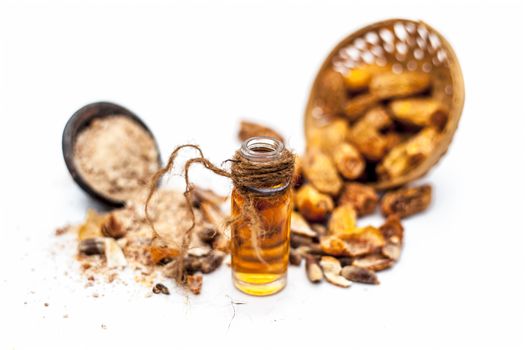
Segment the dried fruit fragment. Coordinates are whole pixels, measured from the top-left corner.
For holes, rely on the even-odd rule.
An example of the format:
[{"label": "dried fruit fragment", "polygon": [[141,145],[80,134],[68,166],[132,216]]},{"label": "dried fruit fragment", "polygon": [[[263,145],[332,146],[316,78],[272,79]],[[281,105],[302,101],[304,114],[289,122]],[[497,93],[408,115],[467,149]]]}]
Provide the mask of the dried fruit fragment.
[{"label": "dried fruit fragment", "polygon": [[394,214],[395,215],[389,215],[383,224],[379,228],[384,236],[389,242],[402,244],[403,240],[404,233],[404,229],[401,223],[399,216]]},{"label": "dried fruit fragment", "polygon": [[390,67],[386,66],[385,67],[372,64],[368,64],[366,65],[362,65],[355,68],[350,69],[344,76],[345,86],[350,90],[355,91],[364,90],[368,87],[373,76],[378,73],[390,71]]},{"label": "dried fruit fragment", "polygon": [[330,255],[335,256],[350,256],[349,248],[344,240],[336,236],[326,236],[321,238],[320,243],[320,247],[323,252]]},{"label": "dried fruit fragment", "polygon": [[220,251],[211,251],[209,254],[201,258],[200,269],[200,271],[206,274],[210,273],[216,270],[222,263],[225,257],[226,256],[224,252]]},{"label": "dried fruit fragment", "polygon": [[152,263],[156,265],[164,261],[173,259],[179,255],[179,250],[174,248],[169,247],[165,244],[159,239],[154,239],[151,244],[149,248],[150,258]]},{"label": "dried fruit fragment", "polygon": [[345,186],[339,199],[339,205],[346,204],[351,204],[354,208],[358,216],[363,216],[367,215],[372,214],[375,210],[380,199],[374,189],[370,186],[358,183],[349,183],[345,185]]},{"label": "dried fruit fragment", "polygon": [[385,194],[381,202],[381,209],[384,216],[388,216],[396,213],[401,219],[405,217],[424,211],[429,205],[431,201],[431,194],[432,190],[430,185],[423,185],[417,187],[405,188]]},{"label": "dried fruit fragment", "polygon": [[214,206],[218,208],[224,204],[228,197],[226,196],[222,196],[209,189],[205,189],[198,186],[193,186],[192,191],[192,195],[194,200],[194,204],[198,207],[200,207],[201,203],[207,203]]},{"label": "dried fruit fragment", "polygon": [[340,275],[342,268],[340,262],[336,258],[329,256],[323,256],[320,261],[320,265],[323,271],[323,273],[327,281],[337,286],[346,288],[351,286],[352,282]]},{"label": "dried fruit fragment", "polygon": [[325,114],[331,115],[339,113],[346,98],[346,90],[343,76],[339,73],[331,69],[327,69],[321,76],[318,82],[316,102],[317,106],[321,108]]},{"label": "dried fruit fragment", "polygon": [[158,294],[163,293],[161,294],[169,295],[170,293],[169,289],[164,285],[162,283],[158,283],[153,286],[152,291],[154,294]]},{"label": "dried fruit fragment", "polygon": [[300,214],[296,212],[292,212],[291,218],[290,231],[295,234],[307,237],[314,238],[318,236],[316,232],[311,229],[309,225],[304,218]]},{"label": "dried fruit fragment", "polygon": [[296,205],[299,211],[304,217],[310,221],[321,221],[333,210],[334,206],[333,200],[330,196],[323,194],[318,191],[310,184],[306,184],[297,191],[295,198]]},{"label": "dried fruit fragment", "polygon": [[106,263],[107,267],[111,268],[116,267],[123,267],[127,265],[127,261],[122,250],[115,240],[111,238],[105,238],[104,243],[105,241],[104,254],[106,259]]},{"label": "dried fruit fragment", "polygon": [[196,274],[192,275],[188,275],[187,277],[186,284],[189,289],[192,293],[196,295],[200,294],[202,286],[203,281],[203,277],[202,274]]},{"label": "dried fruit fragment", "polygon": [[351,180],[355,179],[361,176],[365,168],[365,161],[361,156],[358,150],[352,145],[348,143],[340,143],[333,151],[333,160],[336,167],[340,174],[344,177]]},{"label": "dried fruit fragment", "polygon": [[321,268],[314,257],[310,256],[306,256],[306,262],[305,266],[307,277],[311,283],[318,283],[322,282],[323,272]]},{"label": "dried fruit fragment", "polygon": [[296,266],[300,266],[302,258],[301,254],[295,250],[294,249],[290,249],[289,258],[289,263],[292,265]]},{"label": "dried fruit fragment", "polygon": [[309,150],[305,156],[303,165],[304,167],[304,173],[309,182],[319,191],[333,196],[337,195],[343,184],[335,166],[330,158],[319,151]]},{"label": "dried fruit fragment", "polygon": [[391,72],[387,73],[383,73],[375,75],[370,82],[370,91],[375,95],[382,99],[388,99],[394,97],[403,97],[413,95],[427,90],[431,84],[431,79],[430,75],[422,72],[408,72],[396,73]]},{"label": "dried fruit fragment", "polygon": [[344,107],[344,113],[347,118],[351,121],[355,121],[365,114],[369,110],[377,104],[379,100],[377,96],[368,93],[365,93],[352,97],[345,102]]},{"label": "dried fruit fragment", "polygon": [[392,179],[406,174],[417,167],[425,160],[426,160],[433,150],[439,138],[438,132],[433,128],[425,128],[416,135],[407,141],[396,146],[388,153],[377,167],[377,173],[381,179]]},{"label": "dried fruit fragment", "polygon": [[328,229],[331,234],[343,237],[347,235],[353,234],[356,228],[357,215],[355,210],[352,204],[347,203],[336,208],[333,212],[328,224]]},{"label": "dried fruit fragment", "polygon": [[350,266],[344,266],[340,274],[347,279],[354,282],[369,284],[379,284],[379,281],[374,271],[360,267],[348,265]]},{"label": "dried fruit fragment", "polygon": [[388,258],[387,258],[380,254],[373,254],[358,258],[356,258],[351,265],[367,269],[374,271],[379,271],[387,269],[394,265],[394,261]]},{"label": "dried fruit fragment", "polygon": [[356,228],[351,234],[341,235],[338,236],[342,238],[347,242],[349,251],[351,256],[355,256],[367,254],[375,251],[383,247],[386,243],[383,235],[379,229],[375,227],[369,225],[364,227]]},{"label": "dried fruit fragment", "polygon": [[401,253],[401,243],[396,243],[388,242],[382,249],[382,254],[386,257],[392,260],[397,261],[399,260]]},{"label": "dried fruit fragment", "polygon": [[339,144],[345,141],[348,131],[348,122],[341,118],[333,117],[326,122],[319,125],[314,125],[307,129],[307,143],[309,148],[316,149],[329,154]]},{"label": "dried fruit fragment", "polygon": [[366,227],[356,228],[351,232],[348,233],[322,237],[320,243],[320,247],[324,253],[335,256],[347,256],[354,257],[369,254],[380,250],[385,244],[385,240],[379,229],[372,226],[364,226]]},{"label": "dried fruit fragment", "polygon": [[267,136],[272,137],[284,142],[284,138],[278,133],[272,129],[262,125],[255,123],[243,120],[241,122],[238,137],[240,141],[244,141],[252,137],[261,136]]},{"label": "dried fruit fragment", "polygon": [[102,226],[105,220],[106,216],[98,213],[92,209],[88,209],[84,223],[79,227],[78,234],[78,239],[81,241],[89,238],[102,237]]},{"label": "dried fruit fragment", "polygon": [[378,107],[371,110],[351,128],[348,134],[348,138],[351,143],[356,146],[360,153],[366,158],[373,161],[377,161],[381,159],[388,150],[389,145],[386,138],[379,131],[391,125],[392,121],[384,109],[380,107]]},{"label": "dried fruit fragment", "polygon": [[79,242],[78,249],[80,253],[87,255],[102,255],[104,252],[105,243],[103,238],[88,238]]},{"label": "dried fruit fragment", "polygon": [[396,120],[405,123],[421,127],[434,125],[441,129],[446,122],[447,118],[447,113],[441,102],[436,99],[430,98],[407,98],[405,99],[394,100],[390,102],[389,107]]},{"label": "dried fruit fragment", "polygon": [[110,237],[117,239],[121,238],[125,236],[126,232],[124,225],[119,221],[117,216],[116,215],[114,211],[113,213],[109,214],[107,218],[102,226],[102,232],[105,236]]}]

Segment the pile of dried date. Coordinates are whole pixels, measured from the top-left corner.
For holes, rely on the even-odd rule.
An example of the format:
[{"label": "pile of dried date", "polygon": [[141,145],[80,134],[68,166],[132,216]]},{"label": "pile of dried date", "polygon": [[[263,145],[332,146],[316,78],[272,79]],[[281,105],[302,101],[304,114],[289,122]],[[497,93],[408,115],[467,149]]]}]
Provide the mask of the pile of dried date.
[{"label": "pile of dried date", "polygon": [[[408,174],[429,157],[439,141],[448,119],[446,103],[433,95],[432,76],[423,72],[393,73],[390,68],[371,65],[354,69],[345,76],[331,69],[323,73],[316,94],[316,112],[323,115],[320,125],[307,127],[307,150],[305,155],[296,159],[294,210],[292,214],[290,264],[299,266],[304,258],[309,281],[316,283],[324,279],[338,286],[349,287],[352,282],[379,284],[376,273],[391,267],[399,260],[403,243],[403,229],[401,219],[425,210],[431,202],[431,186],[410,187],[379,193],[367,183],[393,179]],[[253,123],[243,122],[239,134],[241,140],[258,135],[271,136],[284,139],[273,130]],[[357,218],[373,214],[379,205],[385,221],[381,226],[357,226]]]},{"label": "pile of dried date", "polygon": [[[391,181],[406,175],[418,168],[431,156],[445,133],[449,119],[450,99],[431,74],[421,71],[408,71],[394,72],[391,65],[380,66],[372,64],[353,68],[343,74],[331,68],[322,72],[313,92],[312,122],[307,124],[307,152],[297,163],[297,176],[299,180],[295,195],[295,211],[292,218],[290,263],[297,264],[305,257],[308,278],[313,282],[321,281],[322,275],[330,282],[348,288],[350,281],[377,284],[376,272],[389,268],[399,259],[403,243],[403,227],[400,220],[427,208],[431,200],[431,187],[427,185],[378,193],[369,184]],[[386,221],[379,227],[357,227],[357,218],[374,213],[378,204]]]}]

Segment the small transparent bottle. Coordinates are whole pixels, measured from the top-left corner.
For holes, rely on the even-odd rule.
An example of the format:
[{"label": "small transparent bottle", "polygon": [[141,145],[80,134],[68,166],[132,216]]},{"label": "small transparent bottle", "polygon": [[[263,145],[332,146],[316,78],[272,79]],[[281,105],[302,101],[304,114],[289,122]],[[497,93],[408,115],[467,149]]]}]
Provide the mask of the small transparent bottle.
[{"label": "small transparent bottle", "polygon": [[[232,271],[234,284],[239,290],[252,295],[270,295],[276,293],[284,288],[286,284],[289,250],[290,225],[292,206],[292,194],[290,180],[267,188],[234,188],[232,192],[232,215],[240,219],[232,224],[231,252],[232,256]],[[277,161],[283,156],[284,147],[283,143],[275,139],[267,137],[254,137],[245,141],[240,150],[240,156],[255,165],[259,163],[264,167],[264,162]],[[246,206],[248,202],[251,210],[247,213]]]}]

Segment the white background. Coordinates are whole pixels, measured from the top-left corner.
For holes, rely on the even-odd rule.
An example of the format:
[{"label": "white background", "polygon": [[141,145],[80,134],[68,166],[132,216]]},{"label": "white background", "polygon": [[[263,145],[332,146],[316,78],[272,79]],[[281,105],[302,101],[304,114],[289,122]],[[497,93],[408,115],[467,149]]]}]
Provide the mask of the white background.
[{"label": "white background", "polygon": [[[415,349],[432,348],[521,348],[525,347],[524,284],[524,120],[525,10],[518,2],[502,1],[383,1],[283,1],[275,2],[211,1],[171,4],[161,1],[7,1],[0,6],[0,349],[48,348],[261,348],[270,349],[283,347]],[[70,180],[61,155],[61,132],[70,115],[86,103],[101,100],[115,101],[137,113],[154,131],[165,159],[173,146],[190,141],[198,143],[216,164],[229,157],[238,146],[235,135],[241,116],[268,123],[285,134],[292,148],[299,152],[303,149],[303,113],[310,86],[324,57],[340,39],[365,24],[392,17],[422,19],[440,30],[451,42],[462,65],[466,86],[466,104],[458,132],[446,157],[424,180],[433,184],[436,198],[427,213],[406,220],[406,243],[401,262],[391,270],[380,274],[381,286],[354,285],[349,290],[307,282],[302,268],[290,268],[288,288],[274,296],[260,299],[244,295],[232,288],[228,266],[205,278],[201,297],[181,295],[144,297],[148,290],[138,284],[84,287],[85,280],[79,277],[73,236],[56,238],[53,230],[63,224],[81,222],[87,208],[97,206]],[[229,189],[226,182],[196,171],[197,180],[226,193]],[[228,329],[233,312],[230,299],[247,303],[235,306],[236,315]],[[93,291],[104,295],[93,299]],[[380,223],[379,216],[368,221]]]}]

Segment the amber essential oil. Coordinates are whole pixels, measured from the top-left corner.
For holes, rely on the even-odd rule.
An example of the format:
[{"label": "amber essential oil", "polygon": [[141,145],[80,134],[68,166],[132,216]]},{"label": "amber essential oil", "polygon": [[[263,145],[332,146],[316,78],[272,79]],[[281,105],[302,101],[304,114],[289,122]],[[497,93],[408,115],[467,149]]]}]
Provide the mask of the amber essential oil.
[{"label": "amber essential oil", "polygon": [[[290,183],[284,183],[270,188],[234,189],[232,193],[232,216],[241,218],[232,225],[231,251],[232,255],[232,269],[234,285],[240,290],[248,294],[261,296],[274,294],[283,289],[286,284],[289,250],[290,225],[292,206],[292,193]],[[272,138],[262,137],[248,139],[241,147],[241,155],[251,162],[262,162],[270,160],[278,160],[284,148],[283,143]],[[247,201],[252,209],[249,214],[245,213]],[[251,219],[250,215],[257,215]]]}]

